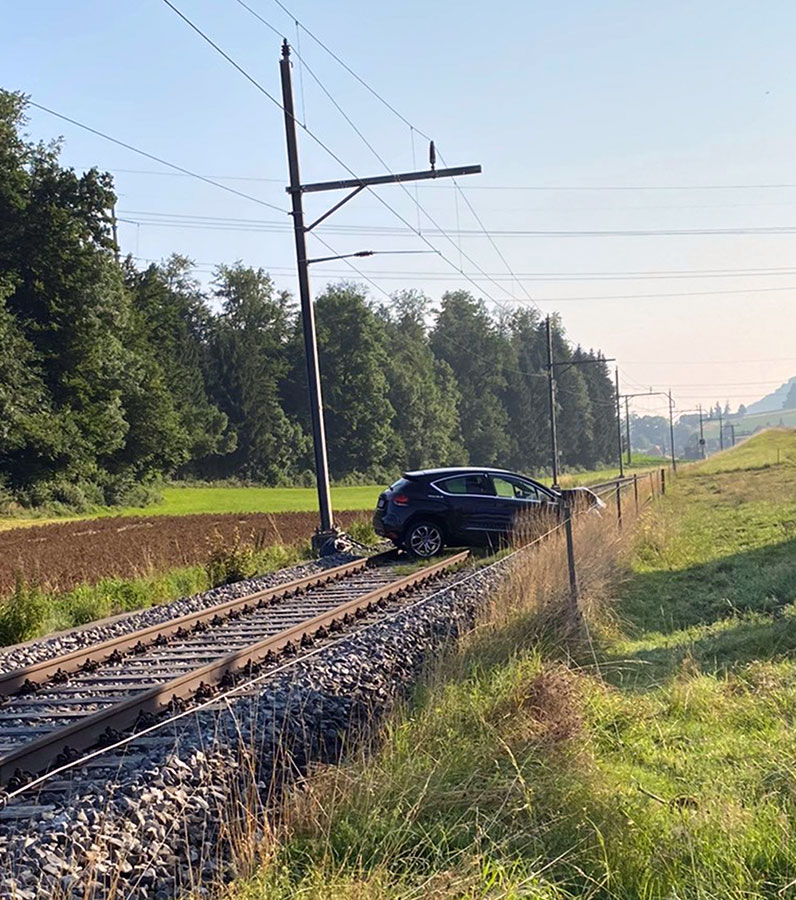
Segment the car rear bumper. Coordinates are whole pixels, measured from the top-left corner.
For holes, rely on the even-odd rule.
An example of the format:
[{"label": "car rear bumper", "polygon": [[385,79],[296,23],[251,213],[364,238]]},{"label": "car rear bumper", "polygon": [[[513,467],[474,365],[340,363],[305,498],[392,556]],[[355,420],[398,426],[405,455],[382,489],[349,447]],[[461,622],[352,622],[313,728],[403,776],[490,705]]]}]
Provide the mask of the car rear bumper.
[{"label": "car rear bumper", "polygon": [[393,517],[385,510],[377,509],[374,514],[373,519],[373,529],[378,535],[389,539],[396,543],[399,542],[402,529],[399,522],[395,521]]}]

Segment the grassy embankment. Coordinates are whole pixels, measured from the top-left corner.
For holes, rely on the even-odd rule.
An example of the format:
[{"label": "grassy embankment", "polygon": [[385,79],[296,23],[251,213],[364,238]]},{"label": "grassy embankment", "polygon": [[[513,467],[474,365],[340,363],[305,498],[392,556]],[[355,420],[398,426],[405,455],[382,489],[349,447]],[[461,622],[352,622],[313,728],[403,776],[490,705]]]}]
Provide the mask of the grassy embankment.
[{"label": "grassy embankment", "polygon": [[[562,593],[560,558],[551,564],[552,543],[520,574],[496,604],[490,621],[448,655],[406,711],[396,717],[373,757],[317,773],[286,811],[281,837],[266,850],[267,860],[259,875],[234,887],[234,896],[248,900],[271,898],[435,898],[484,897],[741,900],[796,897],[796,472],[796,433],[763,433],[741,447],[685,469],[664,499],[649,511],[623,549],[613,538],[612,522],[578,536],[578,555],[585,584],[589,635],[568,633],[549,615],[551,599]],[[618,556],[624,577],[605,583],[606,566],[612,569]],[[782,464],[769,463],[778,446]]]}]

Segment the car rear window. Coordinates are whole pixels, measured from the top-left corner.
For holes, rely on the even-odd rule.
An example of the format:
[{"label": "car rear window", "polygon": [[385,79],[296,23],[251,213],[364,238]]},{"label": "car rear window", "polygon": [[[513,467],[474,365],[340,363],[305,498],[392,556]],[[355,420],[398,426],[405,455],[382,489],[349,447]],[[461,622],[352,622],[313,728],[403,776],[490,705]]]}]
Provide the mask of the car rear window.
[{"label": "car rear window", "polygon": [[404,478],[400,478],[390,486],[390,491],[400,491],[409,485],[410,481]]}]

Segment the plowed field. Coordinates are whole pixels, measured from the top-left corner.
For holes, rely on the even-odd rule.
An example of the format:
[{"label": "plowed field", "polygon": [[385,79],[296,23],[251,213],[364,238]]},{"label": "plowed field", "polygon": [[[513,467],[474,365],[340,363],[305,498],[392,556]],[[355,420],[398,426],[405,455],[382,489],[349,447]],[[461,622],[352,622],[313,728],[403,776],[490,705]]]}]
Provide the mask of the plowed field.
[{"label": "plowed field", "polygon": [[[278,514],[161,516],[132,518],[115,517],[21,528],[0,532],[0,594],[12,588],[17,572],[51,590],[67,590],[83,582],[92,583],[106,576],[129,577],[197,563],[204,563],[208,556],[210,543],[218,534],[231,543],[236,531],[244,538],[252,533],[264,544],[279,543],[290,544],[310,537],[317,524],[316,513],[288,512]],[[336,514],[336,522],[345,528],[354,520],[369,514],[349,511]]]}]

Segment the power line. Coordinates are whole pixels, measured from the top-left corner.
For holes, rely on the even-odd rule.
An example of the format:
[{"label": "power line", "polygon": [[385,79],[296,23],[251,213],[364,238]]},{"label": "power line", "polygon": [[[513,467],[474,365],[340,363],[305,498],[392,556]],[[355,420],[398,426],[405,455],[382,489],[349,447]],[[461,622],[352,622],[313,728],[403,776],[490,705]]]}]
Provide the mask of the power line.
[{"label": "power line", "polygon": [[[280,0],[273,1],[314,41],[323,49],[353,77],[406,125],[428,141],[432,138],[415,126],[346,63],[319,38],[305,26],[299,20]],[[237,0],[242,6],[241,0]]]},{"label": "power line", "polygon": [[[796,224],[786,226],[746,226],[734,228],[657,229],[553,230],[525,229],[509,229],[492,232],[498,235],[511,237],[627,237],[668,236],[744,235],[772,235],[796,233]],[[468,232],[477,236],[478,231]]]},{"label": "power line", "polygon": [[796,291],[796,285],[792,286],[762,287],[753,287],[741,289],[723,289],[719,290],[655,293],[594,295],[575,297],[547,297],[538,299],[544,302],[587,302],[598,301],[655,299],[666,298],[690,298],[696,296],[746,294],[751,293],[786,292]]},{"label": "power line", "polygon": [[[758,234],[796,234],[796,226],[777,226],[769,228],[727,229],[636,231],[538,231],[502,230],[489,232],[473,229],[444,229],[437,224],[421,233],[398,212],[376,194],[374,195],[407,227],[403,228],[387,225],[336,225],[324,227],[338,230],[342,233],[364,233],[398,237],[418,236],[423,240],[424,234],[435,234],[451,240],[451,234],[473,237],[487,237],[491,242],[493,235],[517,237],[544,237],[567,236],[573,237],[634,235],[639,236],[669,235]],[[252,227],[276,226],[289,229],[289,224],[272,221],[229,217],[189,215],[174,213],[142,212],[141,215],[177,218],[198,219],[222,224],[229,223]],[[284,210],[242,193],[220,185],[215,185],[280,211]],[[475,264],[484,277],[491,281],[492,276]],[[782,268],[782,274],[793,274],[794,268]],[[430,221],[435,221],[421,204],[421,208]],[[717,272],[715,277],[725,277],[724,272]],[[774,271],[763,270],[770,274],[778,274]],[[466,259],[472,263],[472,259],[465,254]],[[726,277],[734,277],[727,272]],[[750,274],[756,274],[753,269]]]},{"label": "power line", "polygon": [[[429,234],[445,237],[458,250],[451,234],[469,237],[485,237],[494,243],[494,236],[513,237],[537,237],[541,238],[558,237],[617,237],[742,235],[784,235],[796,233],[796,226],[780,226],[725,229],[689,229],[560,231],[556,230],[527,230],[515,229],[486,231],[482,229],[443,229],[420,203],[422,211],[435,227],[420,232],[402,215],[377,194],[373,192],[378,201],[403,223],[405,227],[388,226],[337,225],[328,227],[340,230],[340,233],[376,233],[388,236],[401,237],[415,236],[429,244],[425,237]],[[232,220],[221,217],[200,217],[193,218],[212,218],[219,222],[236,221],[251,225],[261,225],[282,224],[253,220]],[[209,181],[217,186],[280,211],[284,210],[218,183]],[[488,280],[492,280],[492,276],[481,268],[467,253],[463,256]],[[456,271],[462,271],[440,251],[434,248]],[[179,214],[168,214],[152,213],[149,215],[171,215],[176,218]],[[415,203],[415,199],[409,194],[410,199]]]},{"label": "power line", "polygon": [[[573,274],[558,272],[520,272],[515,275],[525,280],[556,281],[642,280],[647,279],[654,280],[668,278],[684,279],[709,277],[714,278],[767,277],[779,277],[796,275],[796,267],[769,268],[737,270],[672,270],[665,272],[584,272]],[[410,273],[396,270],[372,270],[374,274],[390,277],[445,279],[450,277],[437,271],[413,269]],[[155,216],[180,215],[176,214],[136,211],[127,211],[127,215]],[[503,279],[509,277],[501,273],[490,273],[492,278]],[[277,270],[281,268],[293,271],[295,267],[273,266],[269,269]],[[249,221],[258,222],[263,220],[225,219],[223,221]],[[372,229],[367,226],[360,226],[368,233],[372,233]],[[337,274],[334,270],[323,268],[326,272]],[[222,217],[203,217],[210,219]],[[691,360],[682,364],[691,364]]]},{"label": "power line", "polygon": [[287,214],[287,210],[258,198],[235,189],[166,160],[107,134],[36,102],[28,100],[29,105],[137,154],[175,170],[184,175],[192,177],[238,196],[252,201],[261,205]]},{"label": "power line", "polygon": [[[252,84],[281,110],[284,112],[283,105],[251,75],[185,15],[169,0],[162,1],[188,25]],[[419,237],[447,263],[475,285],[492,303],[502,306],[501,302],[493,297],[458,267],[441,251],[436,247],[420,232],[415,230],[405,218],[369,186],[368,189],[378,201],[406,226],[410,231]],[[333,150],[308,128],[293,117],[296,124],[350,174],[355,178],[359,177]],[[454,242],[425,209],[424,213],[440,232],[444,236],[455,246]],[[476,262],[465,254],[465,258],[480,271],[483,272]],[[496,287],[505,290],[496,281]],[[412,199],[411,193],[407,191],[408,196]],[[487,280],[492,280],[486,275]]]},{"label": "power line", "polygon": [[[132,211],[118,216],[117,221],[136,225],[189,228],[204,228],[215,230],[281,232],[291,228],[276,222],[261,222],[255,227],[244,224],[238,225],[233,223],[254,222],[258,220],[220,220],[213,217],[192,216],[176,214],[144,213]],[[773,287],[752,287],[740,289],[723,289],[680,292],[667,292],[591,295],[572,297],[539,297],[535,299],[528,294],[528,300],[539,309],[538,302],[558,303],[673,298],[690,298],[696,296],[731,295],[755,293],[775,293],[796,291],[796,286],[777,286]],[[350,234],[352,228],[357,228],[357,233],[378,234],[377,228],[364,226],[323,226],[325,233]],[[163,217],[148,221],[142,219],[127,219],[126,215],[157,216]],[[521,279],[509,268],[510,280],[522,286]],[[417,273],[396,273],[395,279],[417,276]],[[479,279],[479,275],[469,275],[460,269],[456,269],[468,280]],[[440,281],[452,277],[433,273]],[[496,278],[483,272],[483,276],[494,283]],[[384,253],[399,253],[402,251],[380,251]],[[511,298],[516,302],[523,302],[521,298]],[[431,252],[439,253],[435,248]]]},{"label": "power line", "polygon": [[[735,382],[720,382],[698,383],[668,383],[666,388],[674,388],[683,387],[690,388],[703,387],[709,389],[725,387],[756,386],[777,385],[781,386],[787,383],[787,379],[784,383],[780,378],[774,380]],[[657,388],[661,385],[655,385]]]},{"label": "power line", "polygon": [[[780,201],[745,203],[639,205],[629,206],[603,206],[569,207],[563,208],[556,206],[530,207],[522,206],[525,211],[596,211],[626,209],[641,211],[653,209],[684,209],[688,210],[705,209],[746,208],[750,206],[792,206],[796,204],[796,199],[789,201]],[[284,184],[284,179],[257,176],[212,174],[207,176],[222,181],[243,181]],[[467,191],[503,191],[548,190],[526,185],[480,185],[468,185]],[[179,173],[112,167],[112,171],[123,174],[171,177],[180,177]],[[457,191],[455,185],[439,184],[425,184],[418,187],[422,190],[434,190]],[[297,50],[295,56],[300,58]]]},{"label": "power line", "polygon": [[625,361],[625,365],[713,365],[755,363],[788,362],[796,361],[796,357],[778,357],[780,358],[729,360],[692,360],[682,361],[678,360],[650,361],[646,360],[642,361]]},{"label": "power line", "polygon": [[489,186],[481,189],[506,190],[552,191],[572,192],[583,191],[672,191],[705,190],[709,191],[718,190],[748,190],[787,189],[796,188],[796,183],[727,183],[729,184],[675,185],[537,185],[515,186]]},{"label": "power line", "polygon": [[[284,179],[250,176],[214,175],[208,175],[207,177],[222,181],[245,181],[269,183],[276,183],[284,185]],[[175,177],[186,177],[180,173],[170,172],[164,172],[156,170],[129,169],[124,168],[112,167],[111,171],[121,174],[131,174],[152,176]]]}]

